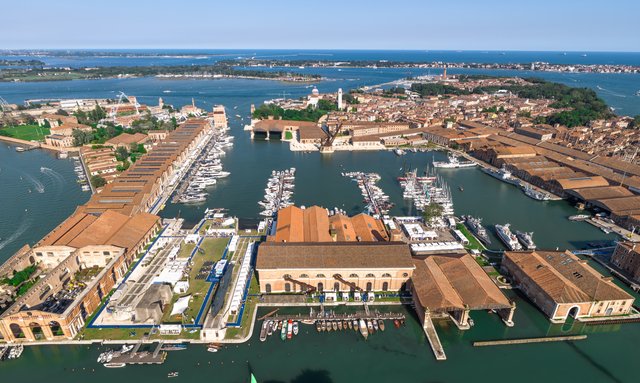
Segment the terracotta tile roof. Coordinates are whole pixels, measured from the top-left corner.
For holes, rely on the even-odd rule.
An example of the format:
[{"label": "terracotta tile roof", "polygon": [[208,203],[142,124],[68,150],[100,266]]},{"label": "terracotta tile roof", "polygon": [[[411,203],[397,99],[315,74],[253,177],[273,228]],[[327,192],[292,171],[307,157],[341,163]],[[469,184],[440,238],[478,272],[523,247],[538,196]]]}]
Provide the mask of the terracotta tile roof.
[{"label": "terracotta tile roof", "polygon": [[130,145],[134,143],[139,143],[145,141],[148,137],[146,134],[140,133],[131,134],[127,133],[123,133],[119,135],[110,139],[105,142],[106,145]]},{"label": "terracotta tile roof", "polygon": [[510,260],[535,283],[538,287],[544,291],[557,303],[570,303],[627,299],[633,299],[630,295],[595,270],[569,251],[564,252],[542,251],[535,251],[531,252],[505,252],[504,257]]},{"label": "terracotta tile roof", "polygon": [[40,242],[37,246],[66,246],[77,248],[92,245],[112,245],[128,249],[136,245],[159,221],[159,217],[146,213],[139,213],[132,217],[110,210],[103,213],[98,217],[90,214],[77,213],[68,219]]},{"label": "terracotta tile roof", "polygon": [[421,305],[435,311],[445,311],[455,309],[461,309],[467,306],[471,309],[507,308],[511,306],[510,302],[471,256],[467,254],[449,254],[447,255],[432,255],[422,258],[414,258],[416,269],[412,277],[412,281]]},{"label": "terracotta tile roof", "polygon": [[259,246],[256,264],[256,270],[291,269],[377,269],[400,268],[414,269],[409,246],[401,242],[365,242],[293,243],[264,242]]}]

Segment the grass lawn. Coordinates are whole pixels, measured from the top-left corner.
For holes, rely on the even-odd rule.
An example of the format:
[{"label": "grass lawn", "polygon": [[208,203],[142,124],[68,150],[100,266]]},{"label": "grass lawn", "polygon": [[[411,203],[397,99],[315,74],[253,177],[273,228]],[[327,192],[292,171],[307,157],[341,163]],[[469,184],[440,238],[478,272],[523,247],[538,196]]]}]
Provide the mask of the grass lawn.
[{"label": "grass lawn", "polygon": [[[204,279],[196,279],[205,261],[215,262],[220,259],[228,241],[226,238],[208,238],[202,241],[201,247],[204,251],[204,254],[198,251],[192,259],[192,267],[189,276],[189,290],[184,294],[178,295],[174,295],[170,304],[165,311],[162,320],[163,323],[181,323],[183,320],[181,315],[169,316],[174,303],[182,296],[192,295],[189,306],[184,313],[184,324],[190,324],[197,316],[207,292],[211,284]],[[194,249],[194,244],[189,244],[180,249],[181,254],[186,246],[190,249],[186,256]]]},{"label": "grass lawn", "polygon": [[184,244],[184,242],[181,246],[177,257],[180,258],[188,258],[191,254],[194,248],[195,248],[195,244],[192,243]]},{"label": "grass lawn", "polygon": [[[226,339],[242,338],[246,336],[250,329],[251,325],[251,321],[258,302],[258,297],[248,295],[246,300],[240,327],[238,328],[228,328],[225,335]],[[255,273],[253,273],[249,289],[249,294],[255,294],[259,293],[259,285]]]},{"label": "grass lawn", "polygon": [[17,125],[19,126],[14,126],[0,129],[0,134],[10,137],[30,141],[44,141],[45,136],[50,134],[50,129],[38,126],[39,125]]},{"label": "grass lawn", "polygon": [[468,249],[475,249],[479,251],[481,251],[485,249],[485,247],[473,236],[464,224],[460,223],[455,227],[459,230],[460,230],[469,241],[469,245],[465,246]]}]

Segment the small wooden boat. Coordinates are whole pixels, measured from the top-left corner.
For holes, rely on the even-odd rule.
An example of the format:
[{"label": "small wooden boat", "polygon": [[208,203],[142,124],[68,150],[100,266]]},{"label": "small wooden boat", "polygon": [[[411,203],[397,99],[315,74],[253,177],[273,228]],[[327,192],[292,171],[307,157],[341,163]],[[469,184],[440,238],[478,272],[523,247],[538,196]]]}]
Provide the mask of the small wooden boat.
[{"label": "small wooden boat", "polygon": [[316,321],[316,324],[315,322],[317,332],[321,332],[322,330],[322,325],[320,321]]},{"label": "small wooden boat", "polygon": [[343,325],[342,321],[338,321],[337,323],[338,327],[339,330],[343,330]]},{"label": "small wooden boat", "polygon": [[207,351],[210,352],[218,352],[222,346],[221,344],[211,343],[210,343],[207,348]]},{"label": "small wooden boat", "polygon": [[277,332],[278,328],[278,322],[279,321],[276,320],[272,321],[272,333],[273,333]]},{"label": "small wooden boat", "polygon": [[369,320],[366,321],[366,326],[369,333],[372,334],[374,333],[374,329],[371,321]]},{"label": "small wooden boat", "polygon": [[355,330],[356,331],[360,330],[359,329],[359,327],[358,320],[354,319],[353,322],[353,327]]},{"label": "small wooden boat", "polygon": [[327,325],[326,321],[322,321],[321,330],[324,331],[328,331],[327,329]]},{"label": "small wooden boat", "polygon": [[278,330],[281,330],[283,326],[283,321],[278,321]]},{"label": "small wooden boat", "polygon": [[379,328],[377,320],[373,319],[372,322],[373,327],[376,332],[379,331]]},{"label": "small wooden boat", "polygon": [[399,328],[400,327],[400,323],[398,319],[394,319],[393,323],[395,328]]},{"label": "small wooden boat", "polygon": [[381,331],[385,331],[385,325],[383,320],[381,319],[379,320],[378,321],[378,327],[379,327]]},{"label": "small wooden boat", "polygon": [[333,331],[337,331],[338,330],[338,326],[336,321],[333,321],[332,323],[332,327]]},{"label": "small wooden boat", "polygon": [[297,321],[294,321],[293,324],[293,335],[298,335],[299,331],[299,325]]},{"label": "small wooden boat", "polygon": [[353,329],[353,322],[349,321],[347,323],[348,327],[350,330]]},{"label": "small wooden boat", "polygon": [[346,330],[347,330],[348,326],[348,321],[344,320],[343,323],[343,329]]}]

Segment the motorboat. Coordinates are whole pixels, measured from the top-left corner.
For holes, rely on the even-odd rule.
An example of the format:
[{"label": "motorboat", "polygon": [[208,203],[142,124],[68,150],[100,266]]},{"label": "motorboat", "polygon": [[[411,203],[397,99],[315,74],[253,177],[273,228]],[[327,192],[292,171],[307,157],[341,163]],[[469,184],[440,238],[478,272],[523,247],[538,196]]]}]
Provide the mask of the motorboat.
[{"label": "motorboat", "polygon": [[360,319],[358,325],[359,330],[362,335],[365,339],[365,340],[367,339],[369,334],[367,325],[364,320],[365,319]]}]

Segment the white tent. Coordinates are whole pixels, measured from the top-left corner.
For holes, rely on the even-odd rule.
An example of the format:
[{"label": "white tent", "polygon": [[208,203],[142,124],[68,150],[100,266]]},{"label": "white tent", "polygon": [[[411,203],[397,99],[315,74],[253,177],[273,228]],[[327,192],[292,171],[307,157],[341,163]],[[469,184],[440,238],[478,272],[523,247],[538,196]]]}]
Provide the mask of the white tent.
[{"label": "white tent", "polygon": [[191,297],[191,295],[187,295],[189,296],[182,297],[177,300],[173,306],[172,310],[170,315],[173,316],[178,314],[182,314],[188,307],[189,301]]}]

